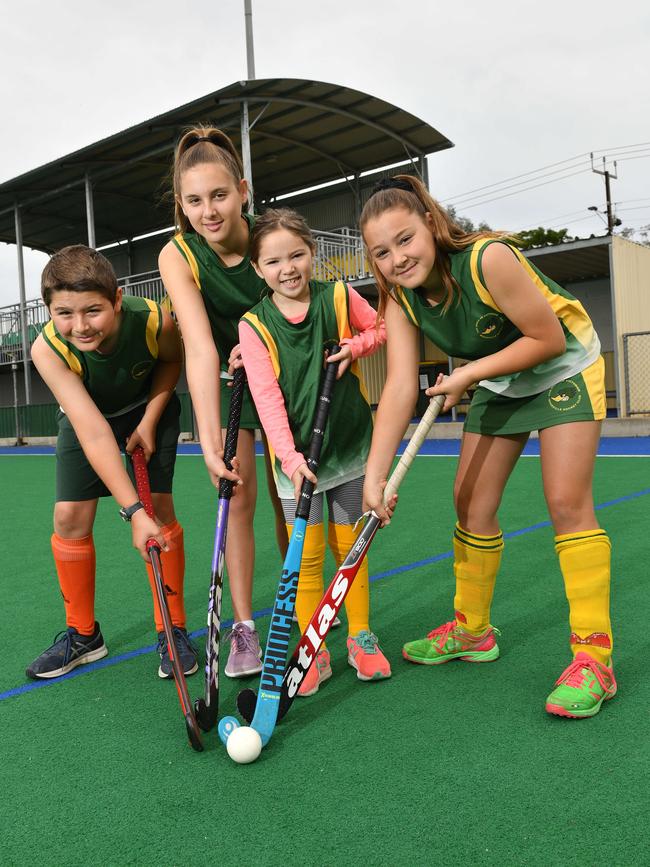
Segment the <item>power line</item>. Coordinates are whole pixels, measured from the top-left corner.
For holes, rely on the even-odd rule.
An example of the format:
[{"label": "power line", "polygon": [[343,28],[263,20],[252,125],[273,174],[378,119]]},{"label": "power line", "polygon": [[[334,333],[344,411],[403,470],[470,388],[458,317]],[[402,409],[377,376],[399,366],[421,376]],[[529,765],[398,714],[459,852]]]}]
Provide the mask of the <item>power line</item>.
[{"label": "power line", "polygon": [[[490,184],[453,196],[440,200],[443,202],[466,198],[473,194],[509,183],[511,181],[515,181],[521,178],[525,178],[570,162],[574,162],[579,158],[588,156],[588,154],[561,161],[521,174]],[[576,166],[565,166],[565,169],[559,169],[555,171],[562,171]],[[589,162],[587,159],[577,165]],[[553,174],[553,171],[548,174]]]},{"label": "power line", "polygon": [[[553,180],[560,180],[566,177],[570,177],[580,172],[565,173],[591,162],[586,157],[591,156],[593,152],[582,154],[523,173],[459,194],[440,200],[455,207],[468,208],[498,200],[501,196],[492,196],[493,193],[501,193],[507,190],[514,189],[532,181],[544,180],[557,174],[561,176]],[[647,158],[650,154],[650,142],[643,142],[630,145],[620,146],[616,148],[596,150],[593,154],[607,153],[610,158],[618,157],[619,161]],[[536,188],[536,185],[524,187],[517,191],[522,192]]]},{"label": "power line", "polygon": [[523,192],[541,187],[581,174],[589,172],[591,170],[586,168],[575,172],[556,178],[516,190],[512,192],[497,196],[468,203],[463,203],[460,205],[464,210],[476,207],[505,198],[513,196]]}]

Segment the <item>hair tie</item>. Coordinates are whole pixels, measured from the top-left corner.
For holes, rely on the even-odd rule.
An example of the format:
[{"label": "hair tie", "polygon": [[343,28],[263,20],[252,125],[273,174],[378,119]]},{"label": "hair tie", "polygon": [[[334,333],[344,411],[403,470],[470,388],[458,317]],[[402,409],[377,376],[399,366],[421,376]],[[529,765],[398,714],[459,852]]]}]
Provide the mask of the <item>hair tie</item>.
[{"label": "hair tie", "polygon": [[210,137],[208,136],[201,136],[196,138],[195,142],[192,144],[195,144],[199,142],[210,142],[214,143]]},{"label": "hair tie", "polygon": [[373,188],[371,193],[371,197],[381,191],[391,189],[398,189],[409,192],[414,193],[412,186],[407,182],[394,177],[392,178],[385,178],[380,180]]}]

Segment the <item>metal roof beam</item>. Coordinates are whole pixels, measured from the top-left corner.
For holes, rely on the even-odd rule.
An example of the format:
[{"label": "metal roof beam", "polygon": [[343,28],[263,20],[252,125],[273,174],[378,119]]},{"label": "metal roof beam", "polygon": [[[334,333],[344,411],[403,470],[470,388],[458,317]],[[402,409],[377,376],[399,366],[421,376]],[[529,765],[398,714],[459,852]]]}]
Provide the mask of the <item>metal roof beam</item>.
[{"label": "metal roof beam", "polygon": [[238,104],[246,100],[250,102],[265,102],[269,101],[291,105],[298,105],[320,111],[325,111],[347,117],[361,124],[372,127],[403,145],[412,147],[419,157],[420,151],[418,147],[390,129],[380,124],[375,123],[372,119],[328,105],[324,106],[309,100],[288,99],[283,97],[255,96],[246,95],[246,97],[236,98],[226,98],[222,100],[223,104]]},{"label": "metal roof beam", "polygon": [[[94,179],[103,179],[119,172],[129,165],[140,162],[149,157],[173,148],[174,142],[168,142],[134,157],[121,161],[118,165],[96,173],[91,176]],[[71,190],[85,183],[85,174],[79,176],[79,178],[53,189],[49,192],[40,195],[33,198],[22,201],[18,199],[15,204],[0,210],[0,216],[6,213],[13,212],[16,203],[22,208],[37,203],[60,193]]]}]

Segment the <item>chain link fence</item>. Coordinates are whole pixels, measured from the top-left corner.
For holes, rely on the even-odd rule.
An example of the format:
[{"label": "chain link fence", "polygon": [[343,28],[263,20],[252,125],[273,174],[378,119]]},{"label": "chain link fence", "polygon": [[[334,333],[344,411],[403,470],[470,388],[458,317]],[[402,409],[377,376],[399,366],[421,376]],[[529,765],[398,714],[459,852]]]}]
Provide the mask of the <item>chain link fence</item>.
[{"label": "chain link fence", "polygon": [[623,334],[625,386],[626,406],[628,415],[650,414],[650,331]]}]

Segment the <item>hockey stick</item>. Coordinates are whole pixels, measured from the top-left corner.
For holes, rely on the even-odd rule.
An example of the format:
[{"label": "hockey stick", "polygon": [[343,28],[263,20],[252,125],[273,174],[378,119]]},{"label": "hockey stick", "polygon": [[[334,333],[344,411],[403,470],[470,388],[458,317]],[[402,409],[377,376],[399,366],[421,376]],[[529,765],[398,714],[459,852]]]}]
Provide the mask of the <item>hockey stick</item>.
[{"label": "hockey stick", "polygon": [[[280,695],[285,668],[305,535],[314,487],[313,483],[304,478],[302,485],[293,527],[272,612],[259,689],[250,726],[259,733],[263,747],[270,741],[277,719]],[[339,362],[328,364],[317,405],[306,464],[313,473],[317,470]],[[233,717],[224,717],[219,724],[219,733],[225,744],[232,730],[239,725]],[[335,346],[329,353],[334,354],[340,350]]]},{"label": "hockey stick", "polygon": [[[154,576],[154,586],[161,614],[175,681],[190,744],[197,751],[203,751],[203,745],[200,731],[195,718],[183,670],[179,660],[173,632],[173,627],[168,606],[160,558],[161,549],[157,541],[150,538],[147,542],[147,551],[150,557]],[[147,467],[142,446],[134,448],[132,459],[138,496],[145,508],[146,513],[153,519],[154,513]]]},{"label": "hockey stick", "polygon": [[[346,597],[352,583],[358,572],[381,522],[372,512],[314,612],[309,624],[299,641],[284,674],[277,719],[282,719],[289,709],[302,683]],[[388,501],[397,490],[435,420],[444,402],[444,395],[433,398],[387,483],[384,492],[384,503]],[[254,711],[254,693],[250,690],[242,690],[237,699],[238,710],[245,720],[251,721]]]},{"label": "hockey stick", "polygon": [[[219,664],[221,607],[227,530],[229,510],[233,487],[233,481],[223,478],[219,481],[219,496],[209,593],[206,648],[205,683],[205,697],[196,699],[194,705],[197,722],[203,731],[208,732],[216,725],[218,714],[219,688]],[[232,470],[232,460],[235,456],[238,437],[246,375],[243,367],[237,369],[234,374],[228,421],[225,439],[223,459],[228,469]]]}]

